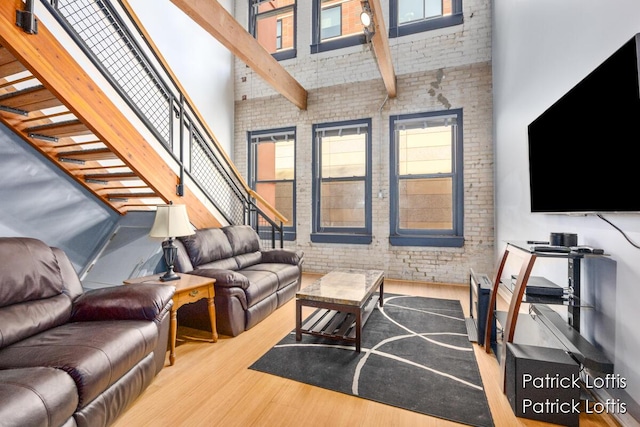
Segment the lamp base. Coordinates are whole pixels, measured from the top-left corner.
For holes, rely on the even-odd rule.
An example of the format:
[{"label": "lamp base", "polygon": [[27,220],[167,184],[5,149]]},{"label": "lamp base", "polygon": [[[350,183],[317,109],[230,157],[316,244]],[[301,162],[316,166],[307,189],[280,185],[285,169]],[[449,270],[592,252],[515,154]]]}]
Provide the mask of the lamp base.
[{"label": "lamp base", "polygon": [[180,277],[175,273],[174,268],[174,264],[177,254],[177,248],[174,244],[174,238],[170,237],[163,245],[163,252],[165,263],[167,267],[167,271],[164,275],[160,277],[159,281],[171,281],[180,279]]},{"label": "lamp base", "polygon": [[168,270],[164,275],[159,278],[159,280],[164,282],[167,281],[179,280],[180,278],[180,276],[176,273],[171,270]]}]

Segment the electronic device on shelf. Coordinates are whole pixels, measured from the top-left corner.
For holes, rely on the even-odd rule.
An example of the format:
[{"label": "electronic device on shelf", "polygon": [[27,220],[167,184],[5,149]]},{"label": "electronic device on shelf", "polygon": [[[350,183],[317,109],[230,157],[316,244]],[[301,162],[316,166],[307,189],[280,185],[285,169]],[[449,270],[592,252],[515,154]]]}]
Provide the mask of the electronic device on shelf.
[{"label": "electronic device on shelf", "polygon": [[590,246],[582,245],[580,246],[574,246],[570,247],[570,248],[572,252],[583,253],[596,254],[600,254],[598,255],[604,254],[604,250],[599,248],[594,248]]},{"label": "electronic device on shelf", "polygon": [[544,245],[533,245],[531,248],[532,251],[536,252],[540,252],[563,253],[570,253],[572,248],[564,246]]},{"label": "electronic device on shelf", "polygon": [[[525,294],[533,296],[541,296],[562,298],[564,294],[564,288],[541,276],[530,276],[525,289]],[[511,275],[511,281],[514,286],[517,279],[517,275]]]}]

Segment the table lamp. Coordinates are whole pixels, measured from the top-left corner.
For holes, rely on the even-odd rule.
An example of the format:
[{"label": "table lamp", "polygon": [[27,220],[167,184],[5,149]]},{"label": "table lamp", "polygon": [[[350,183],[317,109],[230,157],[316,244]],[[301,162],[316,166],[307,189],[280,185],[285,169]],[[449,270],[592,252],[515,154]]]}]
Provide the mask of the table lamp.
[{"label": "table lamp", "polygon": [[175,205],[171,202],[167,205],[158,205],[154,222],[149,235],[152,237],[168,238],[167,243],[163,245],[164,259],[167,266],[167,271],[164,275],[160,277],[160,281],[168,281],[180,279],[174,271],[174,265],[177,253],[177,248],[174,243],[175,237],[191,235],[195,233],[193,228],[190,223],[185,205],[179,204]]}]

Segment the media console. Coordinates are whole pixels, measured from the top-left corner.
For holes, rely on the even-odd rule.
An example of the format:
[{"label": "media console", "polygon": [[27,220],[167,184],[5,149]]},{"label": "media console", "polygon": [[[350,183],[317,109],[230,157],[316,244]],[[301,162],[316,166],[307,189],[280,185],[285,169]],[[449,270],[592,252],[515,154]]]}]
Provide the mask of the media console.
[{"label": "media console", "polygon": [[[573,251],[546,251],[538,250],[527,243],[509,241],[497,265],[491,292],[487,307],[495,307],[498,291],[503,288],[510,297],[508,312],[499,312],[494,309],[487,310],[485,329],[484,345],[487,352],[494,350],[501,366],[503,390],[505,382],[506,348],[508,343],[517,343],[557,348],[565,351],[579,364],[588,369],[603,373],[613,373],[613,364],[602,352],[580,335],[580,311],[583,307],[580,298],[581,260],[587,257],[601,257],[607,255]],[[549,298],[539,302],[529,298],[525,292],[534,264],[538,258],[559,258],[567,260],[567,293],[561,298],[554,299],[556,303],[566,306],[568,311],[567,321],[563,319],[556,310],[549,308]],[[512,252],[518,252],[522,261],[519,273],[516,277],[516,283],[512,290],[500,282],[507,259]],[[501,341],[491,338],[491,329],[496,320],[502,327]],[[529,313],[521,313],[520,308],[523,301],[529,303]]]}]

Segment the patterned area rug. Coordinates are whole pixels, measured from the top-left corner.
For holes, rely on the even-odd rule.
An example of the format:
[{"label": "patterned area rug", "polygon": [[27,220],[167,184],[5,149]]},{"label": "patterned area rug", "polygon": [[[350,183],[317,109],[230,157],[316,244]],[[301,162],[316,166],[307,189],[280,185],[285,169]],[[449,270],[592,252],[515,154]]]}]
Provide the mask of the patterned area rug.
[{"label": "patterned area rug", "polygon": [[385,294],[384,308],[376,307],[364,327],[361,353],[356,353],[354,345],[305,335],[298,343],[294,330],[250,367],[255,370],[425,414],[474,426],[491,427],[493,422],[472,347],[467,337],[464,316],[459,301],[410,296]]}]

